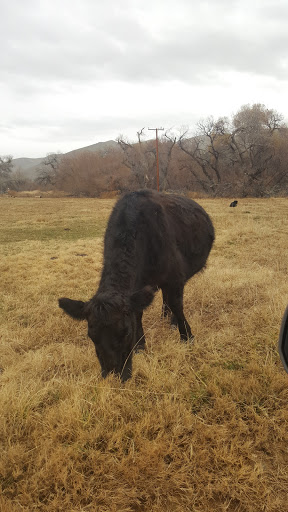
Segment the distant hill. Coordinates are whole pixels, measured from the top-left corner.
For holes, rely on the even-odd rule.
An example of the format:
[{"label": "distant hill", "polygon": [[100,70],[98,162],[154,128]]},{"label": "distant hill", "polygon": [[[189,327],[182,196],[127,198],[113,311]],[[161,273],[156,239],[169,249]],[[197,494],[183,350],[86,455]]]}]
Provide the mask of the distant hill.
[{"label": "distant hill", "polygon": [[112,140],[108,140],[110,141],[96,143],[92,145],[77,149],[71,151],[66,153],[66,155],[69,155],[86,151],[95,152],[100,152],[104,153],[104,154],[112,149],[119,148],[118,143]]},{"label": "distant hill", "polygon": [[37,168],[42,161],[44,157],[42,158],[17,158],[12,160],[13,166],[13,171],[19,171],[25,175],[28,178],[35,179],[36,175]]},{"label": "distant hill", "polygon": [[[13,171],[19,171],[24,174],[26,178],[35,179],[37,176],[37,170],[42,161],[44,160],[45,156],[39,158],[17,158],[12,160],[13,166]],[[119,147],[116,141],[111,140],[109,141],[96,143],[92,145],[67,152],[65,155],[71,155],[82,152],[100,152],[104,154],[113,149]]]}]

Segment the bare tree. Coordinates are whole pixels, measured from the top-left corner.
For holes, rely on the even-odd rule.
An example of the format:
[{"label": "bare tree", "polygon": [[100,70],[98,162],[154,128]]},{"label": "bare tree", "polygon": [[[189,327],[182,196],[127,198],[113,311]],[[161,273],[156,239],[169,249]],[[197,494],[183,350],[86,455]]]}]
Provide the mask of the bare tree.
[{"label": "bare tree", "polygon": [[57,180],[57,189],[65,191],[74,196],[82,196],[95,197],[104,192],[116,192],[125,188],[125,179],[129,171],[123,165],[121,161],[123,154],[117,149],[105,153],[86,151],[78,152],[71,155],[64,155],[61,160],[58,171]]},{"label": "bare tree", "polygon": [[[151,141],[133,143],[121,135],[117,138],[117,142],[122,150],[123,159],[123,163],[131,172],[131,176],[130,189],[137,188],[155,188],[155,173],[154,168],[156,164],[156,155],[154,145]],[[140,136],[143,132],[143,128],[138,134],[138,140],[140,140]]]},{"label": "bare tree", "polygon": [[145,136],[144,131],[145,127],[143,127],[138,133],[137,131],[137,135],[139,144],[141,143],[141,136]]},{"label": "bare tree", "polygon": [[7,180],[7,184],[11,192],[11,190],[13,190],[17,192],[22,191],[32,190],[36,188],[36,184],[34,183],[32,179],[28,178],[25,174],[18,169],[15,170],[17,171],[12,172]]},{"label": "bare tree", "polygon": [[174,161],[173,158],[176,146],[177,140],[177,136],[169,130],[167,130],[164,135],[160,140],[159,148],[160,162],[160,190],[166,190],[167,188],[171,188],[171,179],[170,175],[173,171],[173,165]]},{"label": "bare tree", "polygon": [[178,141],[179,146],[195,165],[191,165],[190,171],[204,192],[215,195],[229,195],[233,192],[242,195],[265,195],[274,188],[275,180],[278,180],[278,189],[285,180],[285,170],[282,162],[280,165],[280,156],[287,163],[284,147],[284,139],[287,145],[287,130],[283,122],[282,116],[272,109],[266,109],[264,105],[256,104],[251,106],[245,105],[233,117],[231,121],[226,118],[220,118],[216,121],[211,117],[198,123],[198,129],[196,135],[192,137],[187,137],[187,131],[183,132]]},{"label": "bare tree", "polygon": [[58,176],[59,168],[62,156],[61,154],[49,153],[44,159],[41,163],[37,170],[37,175],[36,182],[44,186],[49,187],[53,187],[56,185]]},{"label": "bare tree", "polygon": [[204,121],[198,122],[198,128],[196,136],[192,137],[187,137],[187,131],[181,134],[178,140],[179,146],[184,153],[190,157],[197,166],[192,166],[191,171],[195,178],[201,186],[204,192],[215,195],[222,181],[221,166],[221,156],[219,140],[224,134],[224,120],[216,121],[211,117]]},{"label": "bare tree", "polygon": [[232,120],[232,124],[233,130],[231,134],[230,148],[238,160],[242,170],[243,194],[264,195],[268,192],[268,183],[272,183],[271,179],[279,163],[277,154],[279,149],[279,131],[284,128],[283,117],[274,110],[268,109],[263,104],[256,104],[252,105],[244,105],[236,114]]},{"label": "bare tree", "polygon": [[13,162],[12,164],[13,157],[10,155],[6,155],[4,156],[0,156],[0,192],[3,193],[7,190],[8,186],[8,180],[13,168]]}]

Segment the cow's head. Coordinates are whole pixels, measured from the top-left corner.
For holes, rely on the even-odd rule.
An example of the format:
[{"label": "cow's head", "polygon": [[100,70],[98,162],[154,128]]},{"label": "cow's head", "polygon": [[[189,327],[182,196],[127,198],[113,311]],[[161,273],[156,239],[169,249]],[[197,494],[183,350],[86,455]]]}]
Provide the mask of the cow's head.
[{"label": "cow's head", "polygon": [[137,346],[137,314],[149,306],[153,299],[154,295],[154,291],[150,286],[146,286],[141,290],[134,293],[127,299],[123,299],[122,296],[111,293],[99,293],[89,301],[85,302],[64,298],[59,298],[59,306],[71,317],[78,320],[87,320],[88,324],[88,335],[94,343],[96,351],[101,367],[103,378],[112,372],[119,375],[124,382],[131,377],[132,369],[132,357],[134,348]]}]

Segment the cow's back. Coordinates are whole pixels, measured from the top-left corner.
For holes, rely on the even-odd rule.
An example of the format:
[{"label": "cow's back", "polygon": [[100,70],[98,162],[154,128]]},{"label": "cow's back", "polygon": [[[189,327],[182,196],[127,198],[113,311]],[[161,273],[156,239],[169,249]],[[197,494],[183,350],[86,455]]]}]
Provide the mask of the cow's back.
[{"label": "cow's back", "polygon": [[116,203],[109,220],[105,236],[104,263],[111,268],[116,262],[119,267],[119,259],[123,258],[126,267],[130,265],[130,269],[135,275],[135,286],[149,283],[159,285],[168,279],[172,279],[175,273],[181,273],[186,280],[204,267],[214,240],[214,231],[212,223],[208,215],[203,208],[194,201],[181,196],[159,193],[149,190],[144,190],[126,194]]},{"label": "cow's back", "polygon": [[162,198],[164,208],[169,224],[169,230],[173,235],[176,244],[177,250],[181,255],[184,268],[187,279],[193,275],[204,267],[214,241],[215,236],[213,224],[208,214],[199,204],[192,200],[185,197],[174,195],[167,195]]}]

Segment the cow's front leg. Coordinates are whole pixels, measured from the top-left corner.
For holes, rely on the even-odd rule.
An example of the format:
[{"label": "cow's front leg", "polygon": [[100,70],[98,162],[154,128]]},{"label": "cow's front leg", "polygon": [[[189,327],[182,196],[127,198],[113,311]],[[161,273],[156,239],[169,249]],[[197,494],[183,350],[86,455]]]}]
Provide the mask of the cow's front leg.
[{"label": "cow's front leg", "polygon": [[142,325],[142,318],[143,312],[138,312],[140,313],[136,313],[136,343],[134,349],[136,353],[145,349],[146,344],[145,337]]}]

